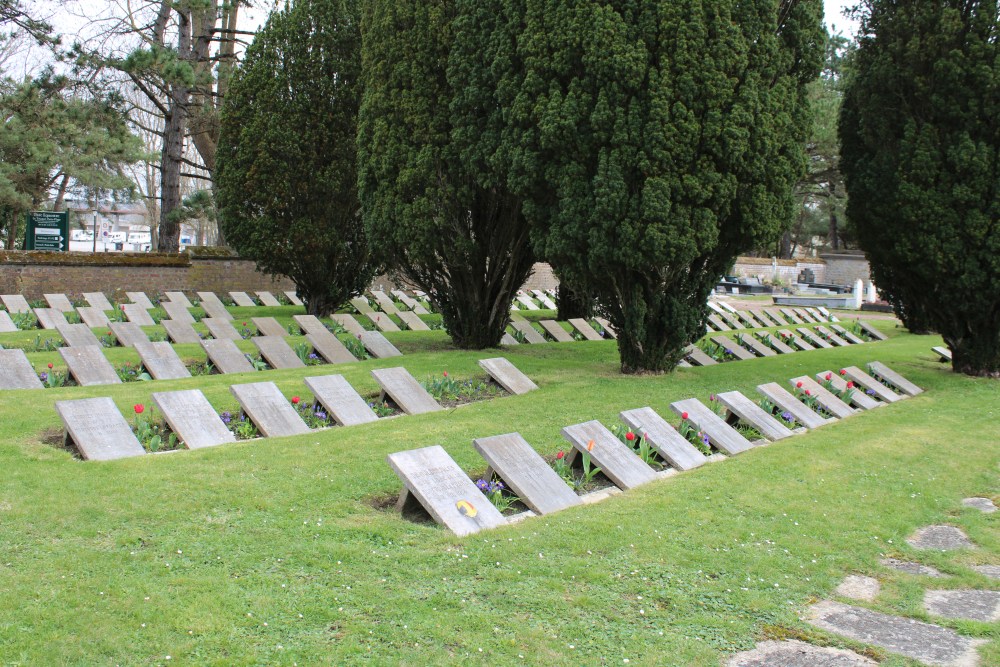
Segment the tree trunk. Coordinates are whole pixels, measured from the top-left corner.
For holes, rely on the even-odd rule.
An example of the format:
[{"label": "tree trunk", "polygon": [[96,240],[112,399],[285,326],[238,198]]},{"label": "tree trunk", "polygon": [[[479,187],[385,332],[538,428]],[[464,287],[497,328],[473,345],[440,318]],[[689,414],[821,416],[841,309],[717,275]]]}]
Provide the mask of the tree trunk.
[{"label": "tree trunk", "polygon": [[[183,141],[186,125],[187,106],[189,99],[189,91],[187,87],[178,83],[170,87],[168,106],[169,112],[164,120],[163,141],[163,151],[161,159],[161,204],[157,250],[161,252],[176,253],[179,249],[180,224],[171,214],[182,202],[181,189],[181,163],[183,156]],[[184,54],[190,50],[190,27],[187,13],[178,12],[178,52]]]},{"label": "tree trunk", "polygon": [[298,286],[297,290],[306,308],[306,313],[320,318],[324,318],[328,316],[338,307],[342,304],[344,300],[331,297],[326,291],[314,292],[307,292]]},{"label": "tree trunk", "polygon": [[829,195],[828,199],[829,213],[829,226],[828,231],[831,248],[835,251],[840,248],[839,230],[836,203],[836,188],[835,184],[831,183],[828,189]]},{"label": "tree trunk", "polygon": [[60,211],[63,206],[66,191],[68,186],[69,176],[68,174],[64,174],[62,178],[54,204],[53,211]]},{"label": "tree trunk", "polygon": [[946,339],[949,348],[952,352],[952,367],[955,372],[971,376],[1000,379],[1000,347],[996,336],[983,335],[985,336],[967,336],[960,339]]},{"label": "tree trunk", "polygon": [[793,248],[792,235],[790,230],[787,230],[782,236],[779,242],[779,252],[778,259],[791,259],[792,257]]}]

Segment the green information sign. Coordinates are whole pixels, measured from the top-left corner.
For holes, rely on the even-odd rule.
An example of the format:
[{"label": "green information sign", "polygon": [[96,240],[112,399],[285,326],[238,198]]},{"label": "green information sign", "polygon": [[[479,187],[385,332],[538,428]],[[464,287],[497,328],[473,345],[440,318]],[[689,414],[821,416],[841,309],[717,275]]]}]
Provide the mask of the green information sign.
[{"label": "green information sign", "polygon": [[35,211],[28,214],[26,233],[26,250],[68,251],[69,241],[69,233],[68,212]]}]

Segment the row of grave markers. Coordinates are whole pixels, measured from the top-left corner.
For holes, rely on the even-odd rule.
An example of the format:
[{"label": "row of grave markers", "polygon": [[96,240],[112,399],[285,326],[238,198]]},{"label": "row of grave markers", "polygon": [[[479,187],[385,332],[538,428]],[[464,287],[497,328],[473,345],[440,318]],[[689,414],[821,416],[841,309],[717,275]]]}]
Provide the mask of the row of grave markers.
[{"label": "row of grave markers", "polygon": [[[418,507],[459,537],[509,523],[440,445],[392,453],[386,461],[404,485],[396,508],[403,512]],[[672,468],[656,472],[610,430],[597,420],[565,427],[560,433],[572,445],[572,456],[586,454],[620,492],[722,458],[715,455],[707,457],[650,407],[622,411],[618,418],[634,432],[641,433],[651,447]],[[873,402],[865,392],[851,392],[852,408],[808,375],[788,380],[793,388],[808,392],[831,417],[822,416],[791,392],[776,383],[761,384],[756,390],[777,408],[790,413],[803,430],[816,428],[854,414],[919,394],[923,390],[879,362],[868,364],[870,374],[856,367],[844,368],[844,376],[826,371],[817,374],[817,380],[829,377],[836,387],[845,386],[848,380],[880,397]],[[488,464],[486,479],[498,476],[529,509],[528,515],[543,515],[588,501],[575,493],[520,434],[512,433],[473,440],[473,446]],[[797,433],[737,390],[716,395],[719,402],[732,417],[756,428],[766,439],[752,443],[717,413],[694,397],[670,404],[671,410],[707,437],[711,446],[727,456],[735,456],[755,446],[787,438]]]},{"label": "row of grave markers", "polygon": [[[147,453],[111,397],[56,401],[55,408],[63,423],[65,444],[77,450],[85,460],[111,460],[142,455]],[[233,442],[235,437],[200,390],[187,390],[153,393],[150,398],[162,413],[168,426],[186,448],[195,449]],[[230,389],[242,411],[264,437],[278,437],[304,434],[311,430],[273,382],[231,385]],[[379,417],[342,375],[304,377],[303,382],[338,425],[348,426],[377,421]],[[383,400],[410,416],[444,409],[404,367],[373,369],[371,375],[381,388]],[[478,364],[496,384],[515,396],[538,388],[506,358],[481,359]]]},{"label": "row of grave markers", "polygon": [[727,331],[748,328],[760,328],[818,323],[835,323],[841,321],[824,307],[808,307],[802,308],[772,307],[756,311],[738,310],[724,301],[716,302],[710,299],[706,304],[713,312],[708,319],[708,330]]},{"label": "row of grave markers", "polygon": [[[584,319],[580,318],[572,318],[567,321],[586,341],[597,341],[617,338],[616,332],[607,320],[598,317],[594,319],[607,335],[607,339]],[[538,344],[545,343],[549,341],[528,321],[516,315],[511,320],[511,327],[522,335],[525,341],[530,344]],[[568,332],[555,320],[541,320],[537,322],[549,336],[556,342],[574,342],[573,336]],[[501,340],[501,345],[516,345],[520,342],[509,333],[505,333]]]}]

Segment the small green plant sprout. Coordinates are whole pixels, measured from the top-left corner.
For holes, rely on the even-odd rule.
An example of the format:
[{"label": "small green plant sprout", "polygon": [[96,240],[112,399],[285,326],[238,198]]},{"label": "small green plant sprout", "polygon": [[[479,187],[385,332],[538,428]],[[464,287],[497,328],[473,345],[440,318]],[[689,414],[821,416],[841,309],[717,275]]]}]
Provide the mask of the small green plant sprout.
[{"label": "small green plant sprout", "polygon": [[150,415],[143,416],[146,408],[143,404],[139,403],[132,406],[135,414],[134,432],[136,437],[145,449],[151,453],[176,449],[181,445],[175,433],[169,431],[165,424],[155,422]]},{"label": "small green plant sprout", "polygon": [[477,487],[501,513],[509,511],[514,503],[518,501],[518,497],[505,492],[506,488],[502,481],[494,479],[488,481],[481,478],[476,483]]},{"label": "small green plant sprout", "polygon": [[556,473],[569,485],[574,488],[576,488],[576,480],[571,467],[567,462],[566,457],[566,452],[561,450],[556,453],[553,467]]},{"label": "small green plant sprout", "polygon": [[358,338],[351,337],[345,342],[345,346],[353,356],[362,361],[371,358],[367,350]]},{"label": "small green plant sprout", "polygon": [[247,440],[259,437],[259,431],[253,422],[241,411],[237,418],[228,412],[223,412],[220,416],[230,429],[234,434],[238,440]]},{"label": "small green plant sprout", "polygon": [[73,311],[64,314],[65,318],[69,324],[78,324],[82,322],[82,319],[78,312]]},{"label": "small green plant sprout", "polygon": [[304,342],[295,345],[293,349],[302,363],[308,366],[322,364],[323,360],[315,352],[309,343]]},{"label": "small green plant sprout", "polygon": [[686,411],[681,414],[681,421],[677,428],[678,433],[691,443],[705,455],[708,456],[711,451],[710,440],[707,434],[699,430],[690,422],[688,413]]},{"label": "small green plant sprout", "polygon": [[380,418],[391,416],[396,414],[396,410],[390,406],[387,401],[373,401],[368,402],[369,408]]},{"label": "small green plant sprout", "polygon": [[260,356],[252,356],[248,353],[244,353],[245,358],[249,361],[256,371],[264,371],[270,368],[269,364]]},{"label": "small green plant sprout", "polygon": [[153,378],[145,370],[141,364],[134,364],[131,362],[127,361],[115,368],[116,373],[122,382],[150,381]]},{"label": "small green plant sprout", "polygon": [[591,483],[594,477],[601,472],[601,468],[592,466],[591,453],[596,443],[591,439],[588,443],[586,450],[581,455],[582,471],[582,475],[579,486],[584,487]]},{"label": "small green plant sprout", "polygon": [[52,363],[47,363],[47,371],[43,371],[38,374],[39,379],[46,388],[53,388],[65,386],[67,382],[67,374],[63,372],[54,370]]},{"label": "small green plant sprout", "polygon": [[657,456],[655,450],[649,445],[646,433],[639,435],[630,428],[620,424],[615,424],[610,429],[622,442],[628,446],[647,464],[652,465],[657,462]]},{"label": "small green plant sprout", "polygon": [[34,341],[26,346],[24,350],[32,352],[55,351],[60,347],[64,347],[65,343],[60,339],[47,338],[43,340],[40,335],[37,335]]},{"label": "small green plant sprout", "polygon": [[38,324],[37,316],[32,312],[22,312],[18,313],[12,313],[11,318],[16,327],[20,330],[29,330],[37,328]]},{"label": "small green plant sprout", "polygon": [[524,333],[519,330],[515,330],[511,334],[514,339],[520,344],[524,344],[527,343]]},{"label": "small green plant sprout", "polygon": [[108,319],[113,322],[126,322],[127,319],[123,310],[122,309],[120,304],[115,304]]}]

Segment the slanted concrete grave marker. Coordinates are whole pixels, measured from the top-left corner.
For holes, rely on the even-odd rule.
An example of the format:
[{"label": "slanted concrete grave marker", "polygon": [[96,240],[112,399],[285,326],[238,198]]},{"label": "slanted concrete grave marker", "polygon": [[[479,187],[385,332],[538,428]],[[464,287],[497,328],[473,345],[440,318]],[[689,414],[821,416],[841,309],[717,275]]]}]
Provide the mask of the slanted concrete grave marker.
[{"label": "slanted concrete grave marker", "polygon": [[104,355],[101,346],[71,347],[58,347],[58,352],[66,364],[71,374],[79,385],[84,386],[114,384],[122,383],[114,368]]},{"label": "slanted concrete grave marker", "polygon": [[68,322],[62,312],[55,309],[47,308],[35,308],[34,313],[42,329],[54,330],[60,325],[67,326]]},{"label": "slanted concrete grave marker", "polygon": [[397,315],[401,312],[396,306],[392,299],[384,292],[379,290],[373,290],[372,294],[382,311],[388,314]]},{"label": "slanted concrete grave marker", "polygon": [[191,343],[200,343],[201,337],[196,330],[194,330],[190,323],[170,319],[161,321],[159,325],[163,326],[169,338],[176,344]]},{"label": "slanted concrete grave marker", "polygon": [[18,331],[18,329],[7,311],[0,311],[0,333],[8,333]]},{"label": "slanted concrete grave marker", "polygon": [[763,326],[754,316],[751,312],[743,310],[739,310],[734,314],[738,317],[750,328],[759,328]]},{"label": "slanted concrete grave marker", "polygon": [[800,325],[804,323],[798,315],[790,309],[786,308],[780,308],[779,311],[784,318],[789,322],[796,325]]},{"label": "slanted concrete grave marker", "polygon": [[416,314],[421,315],[429,314],[429,311],[425,308],[417,301],[401,290],[393,290],[392,293],[396,297]]},{"label": "slanted concrete grave marker", "polygon": [[939,346],[935,346],[930,349],[937,354],[940,362],[945,363],[952,362],[953,358],[951,350],[945,347]]},{"label": "slanted concrete grave marker", "polygon": [[207,317],[232,320],[233,316],[228,311],[222,301],[218,298],[214,292],[197,292],[200,302],[201,307],[204,311]]},{"label": "slanted concrete grave marker", "polygon": [[250,318],[260,335],[282,337],[289,335],[287,331],[274,317],[256,317]]},{"label": "slanted concrete grave marker", "polygon": [[30,389],[43,389],[43,385],[23,350],[19,349],[0,349],[0,389],[5,390]]},{"label": "slanted concrete grave marker", "polygon": [[837,324],[831,324],[830,328],[842,338],[852,344],[862,344],[866,342],[852,332]]},{"label": "slanted concrete grave marker", "polygon": [[377,421],[378,417],[368,404],[347,381],[342,375],[328,375],[304,378],[304,382],[307,387],[335,421],[342,426],[349,426]]},{"label": "slanted concrete grave marker", "polygon": [[776,441],[796,434],[783,423],[762,409],[739,391],[722,392],[716,395],[717,400],[727,409],[743,421],[757,429],[767,440]]},{"label": "slanted concrete grave marker", "polygon": [[112,460],[146,454],[145,451],[112,399],[106,397],[55,402],[55,408],[65,427],[66,445],[75,447],[85,460]]},{"label": "slanted concrete grave marker", "polygon": [[83,297],[91,307],[103,312],[113,310],[113,306],[103,292],[84,292]]},{"label": "slanted concrete grave marker", "polygon": [[811,351],[816,349],[814,346],[805,341],[802,337],[787,329],[782,329],[777,331],[778,336],[785,341],[789,341],[791,345],[793,345],[802,351]]},{"label": "slanted concrete grave marker", "polygon": [[685,353],[688,359],[698,366],[706,366],[715,365],[719,363],[696,346],[692,344],[687,346],[685,349]]},{"label": "slanted concrete grave marker", "polygon": [[598,341],[603,339],[584,319],[578,318],[574,318],[567,320],[579,333],[583,335],[586,340],[591,341]]},{"label": "slanted concrete grave marker", "polygon": [[128,347],[134,347],[137,342],[148,342],[149,338],[139,325],[131,322],[112,322],[108,325],[110,330],[121,346]]},{"label": "slanted concrete grave marker", "polygon": [[375,324],[378,329],[384,332],[397,332],[401,330],[390,317],[387,313],[380,313],[372,311],[362,314]]},{"label": "slanted concrete grave marker", "polygon": [[888,337],[878,329],[863,320],[858,320],[858,325],[865,333],[879,341],[888,340]]},{"label": "slanted concrete grave marker", "polygon": [[837,346],[844,347],[850,345],[850,343],[836,334],[828,328],[824,326],[815,326],[815,331]]},{"label": "slanted concrete grave marker", "polygon": [[651,447],[675,469],[683,471],[699,467],[707,461],[707,457],[676,431],[672,426],[650,407],[622,411],[619,416],[622,421],[634,431],[644,436]]},{"label": "slanted concrete grave marker", "polygon": [[67,346],[71,347],[96,346],[100,346],[100,342],[91,330],[86,324],[58,324],[56,330],[63,339]]},{"label": "slanted concrete grave marker", "polygon": [[122,311],[125,315],[128,321],[140,326],[154,326],[156,323],[146,308],[140,304],[126,303],[121,306]]},{"label": "slanted concrete grave marker", "polygon": [[594,320],[605,331],[607,336],[612,339],[617,340],[617,333],[612,326],[609,321],[603,318],[599,317],[595,317]]},{"label": "slanted concrete grave marker", "polygon": [[764,327],[782,326],[781,324],[772,320],[763,310],[754,311],[753,315],[761,322]]},{"label": "slanted concrete grave marker", "polygon": [[443,408],[405,368],[400,367],[375,369],[370,373],[382,389],[383,395],[405,413],[411,415],[442,410]]},{"label": "slanted concrete grave marker", "polygon": [[496,383],[512,394],[519,395],[538,389],[537,385],[508,360],[502,357],[479,360],[478,364],[490,377]]},{"label": "slanted concrete grave marker", "polygon": [[298,306],[302,306],[304,305],[297,295],[295,291],[283,291],[286,297],[292,305]]},{"label": "slanted concrete grave marker", "polygon": [[846,403],[808,376],[798,376],[789,380],[790,385],[796,389],[804,392],[808,391],[810,396],[816,400],[817,404],[830,414],[840,419],[852,416],[856,411]]},{"label": "slanted concrete grave marker", "polygon": [[511,326],[523,335],[526,341],[531,344],[539,344],[548,342],[547,341],[529,322],[522,320],[512,321]]},{"label": "slanted concrete grave marker", "polygon": [[724,453],[730,456],[734,456],[752,448],[753,444],[716,414],[697,399],[693,398],[672,403],[670,407],[677,415],[683,417],[686,412],[688,421],[697,429],[707,435],[711,444]]},{"label": "slanted concrete grave marker", "polygon": [[640,458],[616,436],[597,420],[565,427],[561,432],[564,438],[571,444],[578,454],[589,454],[593,465],[599,467],[604,475],[620,488],[627,490],[655,480],[657,476],[656,472]]},{"label": "slanted concrete grave marker", "polygon": [[431,331],[430,327],[417,315],[410,311],[397,311],[397,315],[410,331]]},{"label": "slanted concrete grave marker", "polygon": [[707,319],[709,323],[716,331],[725,332],[731,330],[729,326],[722,321],[720,317],[716,314],[710,314]]},{"label": "slanted concrete grave marker", "polygon": [[768,345],[779,353],[784,354],[794,353],[796,351],[784,343],[779,335],[764,331],[759,332],[755,332],[761,340],[764,345]]},{"label": "slanted concrete grave marker", "polygon": [[810,430],[834,422],[837,418],[825,418],[807,406],[792,394],[777,383],[768,383],[757,386],[756,390],[777,408],[792,415],[798,423]]},{"label": "slanted concrete grave marker", "polygon": [[542,290],[532,290],[531,292],[533,297],[546,309],[557,310],[558,308],[557,304]]},{"label": "slanted concrete grave marker", "polygon": [[573,337],[554,320],[541,320],[539,323],[552,338],[557,342],[573,342]]},{"label": "slanted concrete grave marker", "polygon": [[214,367],[224,374],[248,372],[254,372],[255,368],[245,355],[236,345],[234,341],[226,339],[207,339],[199,341]]},{"label": "slanted concrete grave marker", "polygon": [[311,432],[297,411],[272,381],[246,384],[232,385],[229,389],[239,403],[242,410],[264,436],[271,437],[291,436]]},{"label": "slanted concrete grave marker", "polygon": [[231,320],[212,317],[206,317],[201,320],[201,323],[208,328],[210,334],[216,339],[238,341],[243,338],[233,325]]},{"label": "slanted concrete grave marker", "polygon": [[[544,515],[580,504],[581,499],[518,432],[473,440],[473,446],[486,461],[490,469],[503,479],[516,496],[536,514]],[[484,478],[490,479],[489,471]]]},{"label": "slanted concrete grave marker", "polygon": [[777,326],[786,326],[788,323],[779,310],[774,308],[766,308],[762,311],[775,322]]},{"label": "slanted concrete grave marker", "polygon": [[330,364],[347,363],[358,361],[344,344],[333,334],[328,331],[324,333],[310,333],[305,335],[306,339],[316,352],[318,354]]},{"label": "slanted concrete grave marker", "polygon": [[777,352],[756,339],[753,335],[747,334],[739,334],[737,338],[738,343],[754,352],[757,356],[764,357],[768,357],[777,356]]},{"label": "slanted concrete grave marker", "polygon": [[460,537],[504,525],[506,520],[441,446],[436,446],[394,453],[387,456],[387,461],[404,486],[397,506],[402,512],[416,500],[437,523],[444,526]]},{"label": "slanted concrete grave marker", "polygon": [[250,296],[246,292],[240,291],[230,291],[229,294],[236,306],[245,307],[254,307],[257,305]]},{"label": "slanted concrete grave marker", "polygon": [[804,327],[798,327],[796,330],[801,337],[809,341],[809,343],[816,347],[827,349],[833,348],[833,345],[819,336],[811,329]]},{"label": "slanted concrete grave marker", "polygon": [[189,311],[187,306],[178,302],[168,301],[164,301],[160,303],[168,318],[176,322],[183,322],[192,324],[196,321]]},{"label": "slanted concrete grave marker", "polygon": [[26,299],[21,295],[0,295],[0,302],[1,300],[9,313],[29,313],[33,311]]},{"label": "slanted concrete grave marker", "polygon": [[168,342],[163,341],[157,342],[135,342],[134,347],[139,356],[146,371],[156,380],[181,379],[191,377],[190,372]]},{"label": "slanted concrete grave marker", "polygon": [[815,323],[818,320],[814,317],[803,308],[793,308],[792,311],[798,316],[800,320],[807,324]]},{"label": "slanted concrete grave marker", "polygon": [[[366,330],[351,314],[334,314],[330,316],[332,320],[353,336],[357,337],[363,334]],[[306,333],[313,333],[311,330]]]},{"label": "slanted concrete grave marker", "polygon": [[868,364],[870,371],[877,377],[888,382],[896,387],[900,392],[909,396],[915,396],[923,392],[921,388],[894,371],[880,362],[876,361]]},{"label": "slanted concrete grave marker", "polygon": [[165,293],[165,297],[172,303],[180,304],[186,308],[194,307],[192,303],[184,293],[179,291],[169,291]]},{"label": "slanted concrete grave marker", "polygon": [[722,335],[712,335],[710,340],[724,349],[739,360],[745,360],[754,359],[756,356],[749,352],[726,336]]},{"label": "slanted concrete grave marker", "polygon": [[226,426],[200,390],[192,389],[169,392],[158,392],[151,395],[152,400],[161,412],[170,428],[185,445],[189,449],[195,449],[235,442],[235,436]]},{"label": "slanted concrete grave marker", "polygon": [[293,320],[304,333],[321,333],[325,332],[329,333],[329,329],[314,315],[294,315]]},{"label": "slanted concrete grave marker", "polygon": [[515,298],[516,301],[528,311],[536,311],[541,309],[535,304],[533,300],[525,295],[517,295]]},{"label": "slanted concrete grave marker", "polygon": [[886,403],[879,402],[866,394],[864,390],[856,387],[848,388],[847,384],[848,380],[843,379],[839,374],[831,371],[823,371],[815,375],[818,382],[822,383],[826,381],[828,376],[830,384],[837,390],[843,392],[850,391],[849,398],[843,401],[862,409],[869,410],[886,405]]},{"label": "slanted concrete grave marker", "polygon": [[128,292],[127,290],[126,295],[132,304],[137,304],[141,310],[149,310],[155,307],[152,302],[144,292]]},{"label": "slanted concrete grave marker", "polygon": [[58,310],[64,313],[73,312],[75,309],[68,297],[64,294],[43,294],[43,297],[52,309]]},{"label": "slanted concrete grave marker", "polygon": [[402,353],[385,338],[380,332],[372,331],[365,331],[358,337],[371,356],[378,359],[402,356]]},{"label": "slanted concrete grave marker", "polygon": [[257,291],[256,294],[262,306],[269,307],[278,307],[281,305],[277,298],[269,291]]},{"label": "slanted concrete grave marker", "polygon": [[252,343],[256,346],[262,357],[271,367],[277,369],[304,368],[306,365],[285,341],[283,337],[277,336],[258,336],[251,339]]},{"label": "slanted concrete grave marker", "polygon": [[506,346],[518,345],[519,343],[515,338],[505,331],[500,340],[500,344]]},{"label": "slanted concrete grave marker", "polygon": [[355,297],[350,300],[350,304],[361,314],[367,314],[375,312],[366,297]]},{"label": "slanted concrete grave marker", "polygon": [[91,306],[77,308],[77,311],[80,316],[83,323],[90,328],[106,328],[110,325],[110,321],[104,311]]}]

